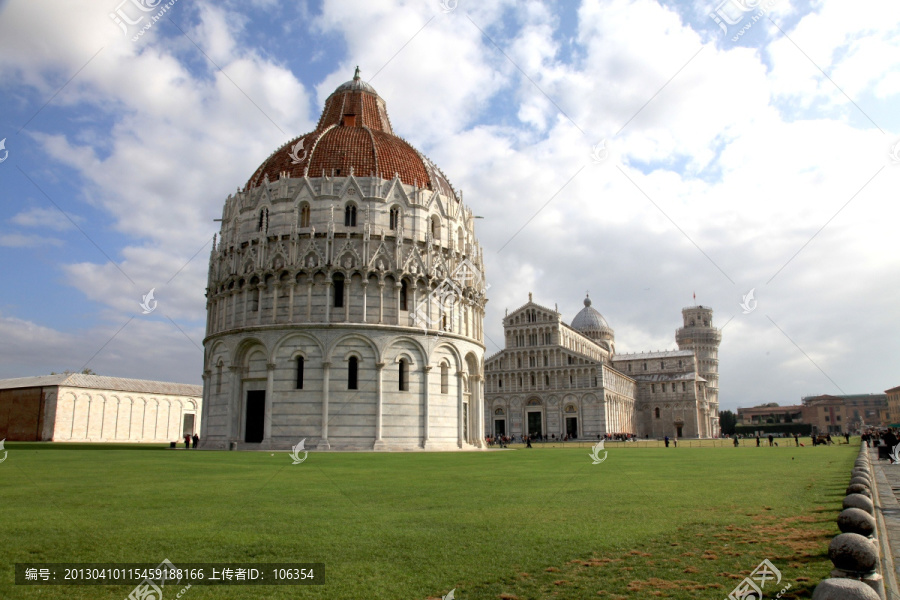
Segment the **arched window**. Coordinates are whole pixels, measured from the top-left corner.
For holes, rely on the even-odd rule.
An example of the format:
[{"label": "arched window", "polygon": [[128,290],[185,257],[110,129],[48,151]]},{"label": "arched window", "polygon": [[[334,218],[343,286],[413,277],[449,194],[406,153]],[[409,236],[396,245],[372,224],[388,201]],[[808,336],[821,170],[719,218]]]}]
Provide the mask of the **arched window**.
[{"label": "arched window", "polygon": [[545,375],[545,385],[548,386],[550,385],[550,382],[549,375]]},{"label": "arched window", "polygon": [[447,394],[449,389],[449,365],[446,363],[442,363],[440,367],[440,388],[442,394]]},{"label": "arched window", "polygon": [[299,227],[305,228],[310,226],[310,206],[306,203],[302,203],[300,211],[300,218]]},{"label": "arched window", "polygon": [[531,384],[533,388],[536,384],[535,383],[535,376],[533,373],[531,376]]},{"label": "arched window", "polygon": [[345,208],[345,212],[344,225],[350,227],[356,227],[357,223],[357,210],[356,206],[352,204],[348,204]]},{"label": "arched window", "polygon": [[303,356],[299,356],[296,360],[296,389],[303,389],[304,371],[304,363],[305,361]]},{"label": "arched window", "polygon": [[258,220],[257,231],[260,232],[267,233],[268,227],[268,208],[263,208],[259,214]]},{"label": "arched window", "polygon": [[408,284],[406,280],[401,280],[400,299],[400,310],[408,311]]},{"label": "arched window", "polygon": [[348,390],[354,390],[358,389],[358,359],[354,356],[350,356],[348,363]]},{"label": "arched window", "polygon": [[409,391],[409,383],[408,362],[405,358],[401,358],[398,367],[399,367],[398,371],[399,391]]},{"label": "arched window", "polygon": [[344,301],[344,278],[342,274],[335,274],[333,277],[333,307],[339,308],[344,306],[343,299]]},{"label": "arched window", "polygon": [[436,214],[431,217],[431,235],[434,240],[440,241],[441,237],[441,232],[440,219]]},{"label": "arched window", "polygon": [[398,228],[399,224],[400,211],[398,207],[392,207],[390,210],[390,229],[395,230]]},{"label": "arched window", "polygon": [[457,250],[461,252],[463,251],[464,247],[465,238],[464,236],[463,229],[459,227],[458,232],[458,246]]},{"label": "arched window", "polygon": [[660,418],[660,410],[657,406],[655,409],[655,418],[658,419]]},{"label": "arched window", "polygon": [[502,388],[503,384],[503,381],[501,377],[499,380],[498,378],[498,388]]}]

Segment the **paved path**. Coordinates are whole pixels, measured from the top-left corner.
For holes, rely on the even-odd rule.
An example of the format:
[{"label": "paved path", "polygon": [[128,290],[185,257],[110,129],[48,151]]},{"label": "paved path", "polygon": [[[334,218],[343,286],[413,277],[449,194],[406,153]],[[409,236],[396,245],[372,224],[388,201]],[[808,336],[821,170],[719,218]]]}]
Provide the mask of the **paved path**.
[{"label": "paved path", "polygon": [[900,578],[900,547],[900,464],[892,465],[886,460],[878,460],[877,449],[869,449],[869,454],[873,468],[877,490],[876,507],[876,518],[878,523],[883,567],[883,572],[887,594],[889,600],[900,600],[900,591],[896,585]]}]

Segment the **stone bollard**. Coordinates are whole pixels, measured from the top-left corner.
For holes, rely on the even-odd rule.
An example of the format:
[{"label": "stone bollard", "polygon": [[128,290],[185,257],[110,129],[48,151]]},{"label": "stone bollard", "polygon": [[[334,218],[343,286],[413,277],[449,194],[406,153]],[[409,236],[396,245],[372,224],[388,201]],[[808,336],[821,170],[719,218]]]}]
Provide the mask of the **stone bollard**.
[{"label": "stone bollard", "polygon": [[871,480],[867,477],[859,475],[854,475],[850,480],[850,485],[857,484],[863,485],[871,490]]},{"label": "stone bollard", "polygon": [[880,600],[878,594],[869,587],[860,581],[851,579],[824,579],[815,589],[812,596],[812,600]]},{"label": "stone bollard", "polygon": [[843,578],[860,580],[874,591],[880,598],[884,598],[884,584],[882,576],[876,572],[878,561],[878,553],[875,545],[870,539],[855,533],[841,533],[830,542],[828,554],[835,567],[830,576],[836,578]]},{"label": "stone bollard", "polygon": [[876,522],[873,516],[864,510],[857,508],[847,508],[840,513],[837,520],[838,526],[842,533],[855,533],[870,538],[874,535],[876,528]]},{"label": "stone bollard", "polygon": [[843,501],[843,509],[852,508],[858,508],[874,516],[874,505],[870,497],[860,494],[848,494]]},{"label": "stone bollard", "polygon": [[861,494],[866,496],[870,498],[872,497],[872,493],[869,487],[865,485],[855,483],[849,485],[846,491],[846,495],[853,494]]}]

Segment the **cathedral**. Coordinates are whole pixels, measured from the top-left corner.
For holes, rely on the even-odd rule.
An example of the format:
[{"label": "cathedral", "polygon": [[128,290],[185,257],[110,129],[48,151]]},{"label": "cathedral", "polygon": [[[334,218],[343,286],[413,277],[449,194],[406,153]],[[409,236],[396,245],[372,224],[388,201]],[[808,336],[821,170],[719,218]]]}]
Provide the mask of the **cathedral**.
[{"label": "cathedral", "polygon": [[485,424],[487,432],[496,435],[595,440],[604,435],[630,434],[639,438],[684,437],[698,438],[718,436],[718,349],[722,333],[712,325],[712,308],[693,305],[682,310],[684,324],[675,333],[679,350],[616,354],[614,331],[586,296],[583,308],[568,326],[558,311],[535,303],[530,293],[528,303],[510,313],[503,319],[505,348],[485,361]]},{"label": "cathedral", "polygon": [[471,449],[485,447],[483,384],[485,287],[482,250],[474,234],[474,215],[439,168],[394,132],[383,98],[357,74],[329,95],[315,130],[289,141],[266,159],[243,186],[225,200],[221,229],[210,256],[207,292],[207,321],[204,348],[202,447],[225,449],[288,449],[304,440],[306,449],[363,450]]}]

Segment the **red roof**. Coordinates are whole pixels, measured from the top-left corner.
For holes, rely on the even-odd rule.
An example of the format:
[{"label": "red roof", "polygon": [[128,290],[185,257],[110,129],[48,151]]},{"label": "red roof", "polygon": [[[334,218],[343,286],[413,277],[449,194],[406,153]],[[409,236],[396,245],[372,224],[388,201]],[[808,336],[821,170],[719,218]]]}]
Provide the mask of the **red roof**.
[{"label": "red roof", "polygon": [[261,184],[267,175],[270,181],[278,180],[284,171],[291,177],[348,176],[352,173],[358,177],[379,176],[384,179],[392,179],[397,174],[403,183],[439,192],[450,197],[457,198],[452,188],[444,175],[433,163],[404,140],[394,135],[383,101],[369,84],[360,80],[358,70],[354,79],[341,85],[328,98],[315,130],[295,138],[277,150],[261,164],[248,181],[245,188],[252,188]]}]

